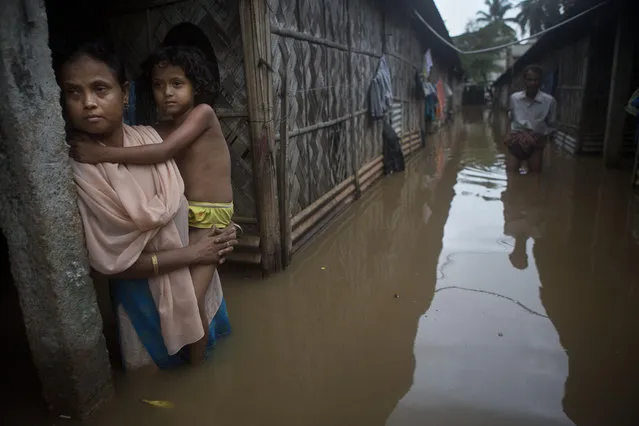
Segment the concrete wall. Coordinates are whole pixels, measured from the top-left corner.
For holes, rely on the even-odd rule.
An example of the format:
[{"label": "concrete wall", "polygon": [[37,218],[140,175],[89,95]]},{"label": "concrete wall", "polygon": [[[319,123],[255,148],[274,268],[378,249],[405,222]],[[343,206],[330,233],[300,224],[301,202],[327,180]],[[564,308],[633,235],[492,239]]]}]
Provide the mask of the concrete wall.
[{"label": "concrete wall", "polygon": [[18,292],[32,357],[38,370],[45,398],[54,410],[69,415],[83,417],[112,394],[111,372],[92,282],[89,277],[82,230],[76,206],[76,195],[69,167],[59,104],[59,93],[51,65],[46,14],[43,2],[35,0],[3,0],[0,4],[0,224],[8,242],[12,273]]}]

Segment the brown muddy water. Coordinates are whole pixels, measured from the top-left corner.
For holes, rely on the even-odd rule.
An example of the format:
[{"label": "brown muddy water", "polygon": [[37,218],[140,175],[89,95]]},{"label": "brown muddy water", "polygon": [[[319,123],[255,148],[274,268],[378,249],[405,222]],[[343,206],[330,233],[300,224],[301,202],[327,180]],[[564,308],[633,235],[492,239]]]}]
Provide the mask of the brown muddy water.
[{"label": "brown muddy water", "polygon": [[[541,176],[506,177],[500,143],[506,123],[500,116],[492,126],[486,113],[469,110],[443,133],[429,138],[429,149],[410,160],[406,172],[384,179],[294,260],[289,270],[263,281],[229,274],[222,279],[235,333],[216,348],[213,358],[202,367],[168,372],[140,372],[116,377],[117,397],[84,424],[91,426],[132,425],[346,426],[361,425],[414,426],[537,425],[619,426],[639,424],[639,198],[629,190],[629,171],[604,171],[598,158],[572,158],[548,149],[545,169]],[[42,411],[20,403],[8,411],[11,424],[73,425],[74,421],[41,416]],[[174,408],[164,409],[145,405],[140,399],[172,401]]]}]

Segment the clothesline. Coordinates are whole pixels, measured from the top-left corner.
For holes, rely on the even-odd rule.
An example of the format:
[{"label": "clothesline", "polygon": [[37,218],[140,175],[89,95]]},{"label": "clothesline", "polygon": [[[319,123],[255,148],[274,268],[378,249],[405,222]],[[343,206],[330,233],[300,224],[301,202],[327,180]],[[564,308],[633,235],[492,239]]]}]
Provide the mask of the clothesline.
[{"label": "clothesline", "polygon": [[607,0],[557,24],[539,32],[524,38],[508,43],[488,48],[468,51],[463,51],[440,35],[414,8],[413,11],[416,17],[438,38],[449,47],[456,51],[457,53],[465,55],[486,53],[503,49],[538,37],[561,27],[575,20],[580,18],[593,11],[611,2],[611,0]]}]

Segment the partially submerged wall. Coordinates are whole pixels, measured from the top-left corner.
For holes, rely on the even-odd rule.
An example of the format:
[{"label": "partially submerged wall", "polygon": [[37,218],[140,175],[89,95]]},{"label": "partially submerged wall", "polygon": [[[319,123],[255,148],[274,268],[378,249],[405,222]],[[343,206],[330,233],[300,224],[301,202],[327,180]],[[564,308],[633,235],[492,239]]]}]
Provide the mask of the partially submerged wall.
[{"label": "partially submerged wall", "polygon": [[273,0],[269,2],[271,14],[273,84],[276,102],[273,106],[273,119],[279,132],[276,136],[279,148],[283,139],[286,159],[280,167],[285,209],[280,207],[291,226],[290,248],[295,250],[311,238],[314,233],[332,218],[382,174],[382,121],[372,121],[368,112],[368,91],[382,55],[386,56],[391,72],[394,100],[391,113],[394,126],[403,139],[405,154],[420,146],[419,135],[423,114],[422,104],[416,94],[415,73],[422,64],[422,57],[425,50],[410,23],[410,19],[405,10],[382,0],[325,0],[317,1]]}]

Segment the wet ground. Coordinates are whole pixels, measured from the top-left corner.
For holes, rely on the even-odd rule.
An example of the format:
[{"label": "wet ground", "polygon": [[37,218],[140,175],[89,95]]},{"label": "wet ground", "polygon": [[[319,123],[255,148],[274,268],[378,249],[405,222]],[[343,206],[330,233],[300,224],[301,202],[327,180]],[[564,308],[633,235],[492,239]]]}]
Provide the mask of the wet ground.
[{"label": "wet ground", "polygon": [[[143,372],[117,377],[117,398],[86,423],[91,426],[164,425],[373,426],[568,425],[619,426],[639,424],[639,244],[639,198],[629,191],[629,171],[602,171],[600,158],[571,158],[549,150],[542,176],[506,177],[500,145],[506,123],[500,117],[492,127],[480,111],[470,111],[429,142],[430,149],[410,160],[406,172],[385,179],[355,204],[329,230],[297,256],[288,271],[263,281],[227,274],[223,282],[235,333],[217,347],[213,359],[200,368],[158,373]],[[35,421],[36,412],[22,413],[11,424],[74,424],[66,420]],[[176,406],[168,410],[141,404],[141,399],[169,400]]]}]

